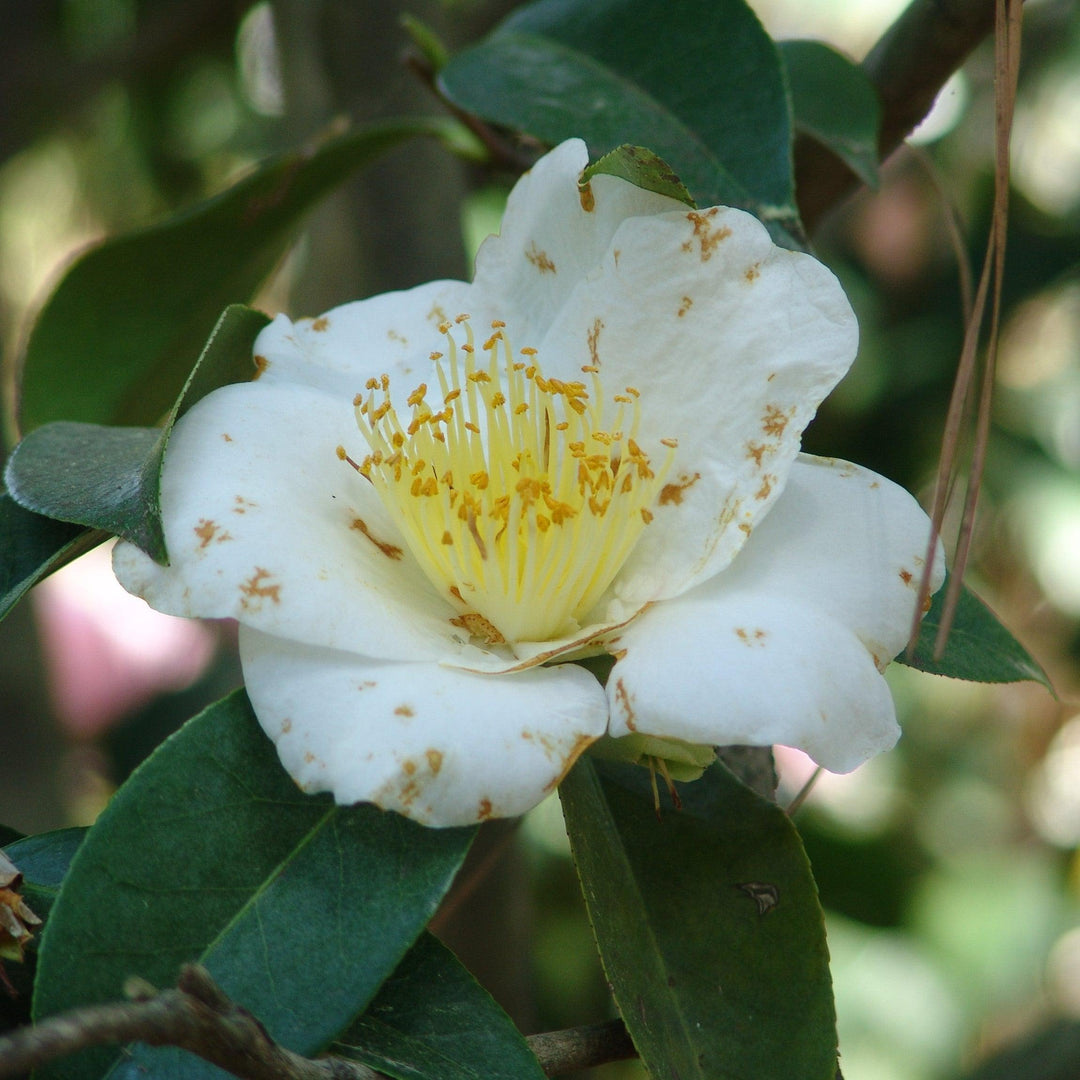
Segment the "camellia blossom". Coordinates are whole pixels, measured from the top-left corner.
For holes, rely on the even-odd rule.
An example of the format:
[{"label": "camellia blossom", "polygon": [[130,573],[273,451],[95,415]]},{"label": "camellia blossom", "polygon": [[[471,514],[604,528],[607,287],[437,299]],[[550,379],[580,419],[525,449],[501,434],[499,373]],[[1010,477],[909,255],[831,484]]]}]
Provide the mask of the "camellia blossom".
[{"label": "camellia blossom", "polygon": [[[811,256],[778,248],[750,214],[720,206],[699,211],[606,174],[581,184],[586,146],[572,139],[542,158],[510,195],[501,233],[481,246],[473,282],[440,281],[342,306],[315,320],[276,319],[256,341],[257,379],[210,393],[177,423],[166,456],[160,496],[170,565],[163,568],[130,544],[117,545],[113,564],[122,583],[160,610],[179,615],[236,618],[248,694],[286,769],[306,792],[331,791],[339,803],[370,801],[434,826],[520,814],[552,790],[582,751],[602,735],[656,737],[695,745],[780,743],[801,748],[828,769],[847,772],[898,736],[892,699],[881,673],[909,633],[928,535],[927,517],[903,489],[853,464],[799,455],[800,433],[855,357],[857,323],[836,278]],[[605,686],[572,659],[607,653],[615,662]]]}]

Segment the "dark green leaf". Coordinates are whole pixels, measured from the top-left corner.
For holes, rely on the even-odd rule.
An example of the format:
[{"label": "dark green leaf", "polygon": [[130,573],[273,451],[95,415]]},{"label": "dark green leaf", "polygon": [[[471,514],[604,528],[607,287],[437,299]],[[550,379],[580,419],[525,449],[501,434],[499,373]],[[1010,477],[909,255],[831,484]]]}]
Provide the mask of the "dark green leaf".
[{"label": "dark green leaf", "polygon": [[17,504],[7,491],[0,493],[0,620],[7,614],[34,584],[60,565],[93,546],[98,540],[90,538],[85,530],[76,525],[58,521],[34,513]]},{"label": "dark green leaf", "polygon": [[400,1080],[543,1080],[543,1071],[510,1019],[443,944],[427,933],[417,941],[367,1010],[331,1048],[333,1053],[356,1060]]},{"label": "dark green leaf", "polygon": [[248,300],[279,260],[304,214],[324,195],[362,165],[412,136],[450,134],[448,121],[414,118],[386,122],[329,139],[313,150],[292,153],[265,164],[221,194],[151,228],[111,240],[87,253],[71,267],[43,308],[29,338],[22,377],[20,416],[24,432],[54,420],[154,425],[174,399],[220,312],[229,304]]},{"label": "dark green leaf", "polygon": [[865,184],[877,188],[878,153],[877,146],[881,107],[876,92],[862,68],[829,46],[817,41],[786,41],[777,44],[787,70],[793,108],[795,127],[829,148],[848,165]]},{"label": "dark green leaf", "polygon": [[[468,829],[430,830],[369,806],[338,808],[328,798],[304,796],[282,770],[242,691],[207,709],[161,746],[114,796],[77,853],[41,944],[34,1012],[38,1018],[78,1005],[119,999],[125,978],[135,974],[161,987],[174,982],[180,964],[196,960],[206,965],[227,994],[258,1016],[276,1040],[304,1055],[320,1050],[361,1012],[419,934],[451,882],[474,832]],[[217,1074],[198,1059],[137,1046],[121,1056],[116,1049],[102,1049],[57,1062],[43,1072],[47,1077],[87,1080],[103,1075],[197,1077]]]},{"label": "dark green leaf", "polygon": [[810,869],[794,826],[776,805],[752,793],[718,763],[697,782],[677,785],[683,808],[655,812],[647,772],[639,767],[596,764],[585,758],[559,787],[573,852],[604,966],[624,1020],[650,1074],[658,1080],[712,1080],[723,1077],[763,1080],[834,1080],[837,1058],[835,1020],[822,915]]},{"label": "dark green leaf", "polygon": [[33,431],[14,449],[5,474],[11,493],[27,510],[120,535],[148,551],[164,551],[157,494],[157,471],[153,453],[161,434],[158,429],[105,427],[99,425],[59,421]]},{"label": "dark green leaf", "polygon": [[1053,692],[1053,687],[1046,673],[1002,623],[989,607],[965,586],[961,592],[957,609],[944,653],[939,661],[932,658],[947,589],[947,582],[935,595],[930,609],[922,622],[918,639],[911,660],[903,652],[895,659],[899,662],[935,674],[977,682],[1001,683],[1031,680],[1040,682]]},{"label": "dark green leaf", "polygon": [[6,478],[13,496],[27,509],[68,522],[74,522],[121,536],[163,563],[168,559],[160,520],[159,483],[163,458],[174,422],[203,396],[224,384],[246,380],[253,375],[252,347],[258,333],[270,320],[261,312],[233,304],[222,315],[162,428],[121,428],[65,421],[53,422],[31,432],[13,451],[7,467]]},{"label": "dark green leaf", "polygon": [[491,121],[523,130],[551,144],[576,135],[585,139],[594,158],[624,143],[649,147],[671,165],[700,206],[725,203],[749,209],[767,222],[798,230],[792,187],[790,115],[783,70],[776,48],[744,0],[691,0],[675,5],[659,0],[599,0],[585,5],[573,0],[540,0],[512,14],[483,41],[455,56],[440,74],[440,87],[453,102]]},{"label": "dark green leaf", "polygon": [[680,179],[664,161],[648,148],[625,145],[615,149],[587,167],[582,174],[582,184],[586,184],[594,175],[607,174],[623,178],[638,187],[676,199],[694,208],[694,201]]}]

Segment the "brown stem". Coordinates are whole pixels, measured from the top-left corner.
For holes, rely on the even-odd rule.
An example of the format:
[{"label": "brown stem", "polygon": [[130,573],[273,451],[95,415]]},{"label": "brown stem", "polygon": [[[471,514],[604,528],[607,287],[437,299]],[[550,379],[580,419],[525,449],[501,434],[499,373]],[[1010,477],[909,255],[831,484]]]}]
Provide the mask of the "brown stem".
[{"label": "brown stem", "polygon": [[[337,1057],[306,1058],[276,1044],[256,1017],[230,1000],[201,966],[190,965],[183,967],[175,989],[157,993],[148,987],[135,989],[131,1003],[84,1007],[46,1020],[33,1027],[23,1028],[0,1040],[0,1078],[20,1076],[48,1062],[92,1047],[133,1042],[182,1048],[244,1080],[385,1080],[382,1074],[362,1064]],[[635,1056],[635,1051],[621,1020],[532,1036],[527,1040],[547,1076]]]},{"label": "brown stem", "polygon": [[[878,152],[883,161],[928,113],[940,89],[973,50],[989,33],[994,25],[995,0],[913,0],[862,61],[862,67],[877,92],[883,110]],[[842,162],[817,142],[801,137],[796,141],[795,156],[796,189],[802,220],[810,232],[820,218],[859,186],[860,181]]]}]

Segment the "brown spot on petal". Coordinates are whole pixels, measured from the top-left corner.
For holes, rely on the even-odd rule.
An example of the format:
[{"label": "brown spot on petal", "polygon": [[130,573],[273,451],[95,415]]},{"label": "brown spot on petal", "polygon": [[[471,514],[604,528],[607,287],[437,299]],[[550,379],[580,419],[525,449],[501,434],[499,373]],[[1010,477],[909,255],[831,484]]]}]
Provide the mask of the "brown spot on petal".
[{"label": "brown spot on petal", "polygon": [[744,522],[738,525],[738,529],[744,533],[748,537],[752,534],[752,525],[748,523]]},{"label": "brown spot on petal", "polygon": [[583,184],[579,184],[579,196],[581,205],[584,212],[591,213],[595,207],[595,197],[591,187],[591,183],[587,181]]},{"label": "brown spot on petal", "polygon": [[693,299],[688,296],[683,296],[681,299],[681,304],[677,311],[677,316],[680,318],[684,317],[693,304]]},{"label": "brown spot on petal", "polygon": [[222,438],[225,442],[230,443],[234,441],[232,437],[227,433],[222,433]]},{"label": "brown spot on petal", "polygon": [[592,366],[599,367],[601,363],[598,350],[598,343],[600,334],[604,326],[603,321],[597,317],[594,320],[591,328],[587,334],[587,345],[590,357],[590,363]]},{"label": "brown spot on petal", "polygon": [[417,766],[414,761],[410,759],[406,759],[402,764],[402,769],[407,776],[411,776],[416,773]]},{"label": "brown spot on petal", "polygon": [[763,647],[768,636],[765,630],[758,628],[751,631],[741,627],[737,627],[734,631],[736,635],[743,644],[749,647]]},{"label": "brown spot on petal", "polygon": [[761,484],[754,496],[756,500],[764,500],[770,496],[772,489],[772,485],[776,478],[770,474],[765,474],[762,478]]},{"label": "brown spot on petal", "polygon": [[[715,227],[712,220],[717,215],[719,207],[712,207],[705,211],[690,211],[686,216],[693,226],[693,233],[698,245],[701,262],[707,262],[712,256],[718,245],[725,239],[731,235],[731,229],[725,226]],[[693,242],[687,241],[682,245],[683,251],[691,251]]]},{"label": "brown spot on petal", "polygon": [[406,704],[402,704],[394,709],[394,714],[403,717],[412,717],[415,715],[413,709]]},{"label": "brown spot on petal", "polygon": [[762,430],[765,435],[771,437],[779,437],[783,435],[789,421],[794,414],[794,408],[787,412],[775,405],[767,405],[765,413],[761,418]]},{"label": "brown spot on petal", "polygon": [[529,248],[525,254],[528,261],[534,265],[542,274],[547,272],[556,273],[556,269],[555,265],[548,255],[544,251],[537,249],[535,242],[531,242]]},{"label": "brown spot on petal", "polygon": [[899,577],[905,585],[910,586],[914,577],[911,572],[904,568],[899,569]]},{"label": "brown spot on petal", "polygon": [[760,262],[757,262],[747,268],[744,274],[744,277],[748,284],[752,284],[760,275]]},{"label": "brown spot on petal", "polygon": [[425,751],[425,756],[427,760],[430,772],[433,776],[438,775],[441,769],[444,756],[441,751],[434,749],[429,749]]},{"label": "brown spot on petal", "polygon": [[246,499],[239,495],[237,495],[234,500],[235,504],[232,509],[232,513],[241,514],[246,513],[248,509],[255,508],[259,505],[252,501]]},{"label": "brown spot on petal", "polygon": [[199,525],[193,530],[200,539],[200,548],[205,549],[210,544],[218,530],[218,526],[211,520],[205,519],[200,519]]},{"label": "brown spot on petal", "polygon": [[632,697],[626,689],[622,679],[620,678],[616,680],[615,689],[615,696],[617,704],[621,707],[625,715],[626,725],[630,731],[636,731],[635,715],[632,705]]},{"label": "brown spot on petal", "polygon": [[483,821],[489,819],[492,815],[492,804],[490,799],[486,798],[482,798],[479,802],[477,816],[477,821]]},{"label": "brown spot on petal", "polygon": [[265,582],[273,577],[270,571],[257,566],[253,575],[238,588],[242,595],[241,606],[244,610],[257,611],[261,609],[261,601],[268,598],[274,603],[280,603],[281,583],[270,585]]},{"label": "brown spot on petal", "polygon": [[280,730],[282,734],[288,734],[292,728],[292,720],[288,718],[281,720]]},{"label": "brown spot on petal", "polygon": [[761,468],[765,454],[774,454],[777,448],[775,444],[761,443],[751,441],[746,444],[747,457],[754,460],[756,466]]},{"label": "brown spot on petal", "polygon": [[264,356],[257,354],[252,357],[256,371],[252,378],[253,381],[261,377],[265,372],[269,366],[269,360]]},{"label": "brown spot on petal", "polygon": [[311,751],[307,751],[304,755],[304,762],[310,764],[316,760],[315,755]]},{"label": "brown spot on petal", "polygon": [[506,639],[497,628],[487,619],[478,613],[468,612],[449,620],[450,624],[465,630],[472,636],[480,639],[490,644],[504,643]]},{"label": "brown spot on petal", "polygon": [[678,482],[665,485],[661,490],[658,501],[660,505],[680,505],[682,501],[684,492],[694,485],[700,478],[700,473],[696,472],[692,477],[682,476]]},{"label": "brown spot on petal", "polygon": [[584,751],[595,741],[595,737],[587,735],[579,735],[574,744],[565,758],[560,773],[545,785],[543,791],[548,792],[556,789]]},{"label": "brown spot on petal", "polygon": [[363,519],[357,517],[350,523],[350,528],[359,531],[370,541],[387,557],[394,560],[399,560],[403,558],[403,552],[401,548],[379,539],[372,533]]},{"label": "brown spot on petal", "polygon": [[206,519],[200,519],[199,525],[193,530],[200,539],[200,550],[207,548],[212,541],[221,542],[233,539],[229,532],[220,528],[214,521]]},{"label": "brown spot on petal", "polygon": [[325,332],[329,326],[329,319],[325,316],[321,316],[313,321],[311,324],[311,330],[317,332]]}]

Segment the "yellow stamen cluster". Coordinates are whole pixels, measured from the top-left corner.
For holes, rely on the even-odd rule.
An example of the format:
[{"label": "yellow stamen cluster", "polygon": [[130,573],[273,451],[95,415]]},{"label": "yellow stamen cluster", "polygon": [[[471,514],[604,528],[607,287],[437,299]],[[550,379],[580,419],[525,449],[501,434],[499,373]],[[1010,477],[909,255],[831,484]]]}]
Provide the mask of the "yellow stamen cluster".
[{"label": "yellow stamen cluster", "polygon": [[[566,382],[542,375],[534,348],[514,353],[502,323],[496,321],[478,356],[467,315],[439,327],[446,339],[446,353],[432,353],[439,405],[430,404],[428,384],[422,383],[405,399],[413,414],[403,423],[391,401],[389,376],[371,380],[354,402],[358,425],[371,451],[356,467],[374,486],[424,571],[463,611],[458,625],[490,641],[546,640],[574,630],[610,584],[652,516],[650,512],[671,459],[674,440],[666,440],[667,460],[657,473],[635,439],[640,421],[639,391],[629,386],[608,404],[602,398],[598,367],[581,368],[591,378],[592,394],[582,381]],[[464,327],[465,344],[455,342],[454,327]]]}]

